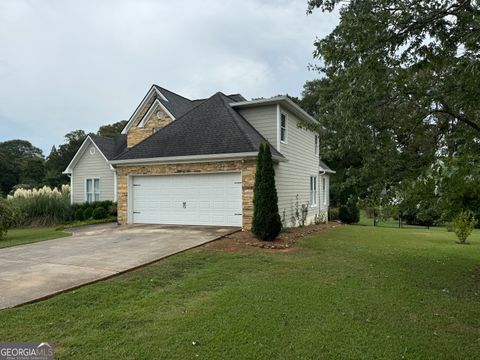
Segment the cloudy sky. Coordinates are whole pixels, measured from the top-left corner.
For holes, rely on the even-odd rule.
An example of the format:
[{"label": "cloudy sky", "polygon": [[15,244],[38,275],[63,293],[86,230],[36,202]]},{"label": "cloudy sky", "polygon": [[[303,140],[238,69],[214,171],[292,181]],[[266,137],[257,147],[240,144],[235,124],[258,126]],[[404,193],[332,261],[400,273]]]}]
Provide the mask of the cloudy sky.
[{"label": "cloudy sky", "polygon": [[64,134],[76,128],[95,133],[99,126],[128,118],[153,82],[190,98],[208,97],[217,91],[228,93],[241,93],[248,98],[284,94],[299,95],[306,80],[319,75],[307,69],[308,63],[314,63],[312,57],[314,39],[329,33],[338,21],[336,15],[319,12],[306,16],[306,0],[33,0],[0,0],[0,141],[18,138],[27,139],[48,154],[52,145],[62,143]]}]

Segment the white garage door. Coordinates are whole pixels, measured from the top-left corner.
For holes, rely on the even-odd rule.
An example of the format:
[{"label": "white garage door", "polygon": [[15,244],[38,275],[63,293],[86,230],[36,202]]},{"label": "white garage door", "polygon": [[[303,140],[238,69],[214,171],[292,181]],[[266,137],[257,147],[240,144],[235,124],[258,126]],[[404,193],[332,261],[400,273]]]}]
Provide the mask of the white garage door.
[{"label": "white garage door", "polygon": [[242,189],[240,173],[218,173],[213,174],[164,175],[158,176],[141,176],[133,177],[132,189],[133,193],[132,209],[133,223],[154,224],[212,225],[221,226],[242,226]]}]

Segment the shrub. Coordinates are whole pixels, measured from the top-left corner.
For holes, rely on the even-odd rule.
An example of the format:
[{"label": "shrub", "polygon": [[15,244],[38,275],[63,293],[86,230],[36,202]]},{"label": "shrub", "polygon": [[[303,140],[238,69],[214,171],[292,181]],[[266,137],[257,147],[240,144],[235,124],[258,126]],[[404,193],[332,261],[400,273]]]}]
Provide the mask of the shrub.
[{"label": "shrub", "polygon": [[6,236],[8,230],[18,224],[21,220],[21,212],[15,204],[10,201],[5,200],[0,197],[0,241]]},{"label": "shrub", "polygon": [[339,219],[344,223],[350,224],[354,223],[358,223],[360,219],[360,213],[359,209],[354,202],[350,202],[346,204],[348,205],[341,205],[339,209]]},{"label": "shrub", "polygon": [[282,225],[278,207],[278,198],[275,183],[275,174],[273,165],[273,161],[269,145],[263,143],[260,147],[257,159],[257,165],[254,189],[254,211],[252,227],[252,231],[259,239],[267,241],[271,241],[275,239],[282,229]]},{"label": "shrub", "polygon": [[92,215],[93,219],[100,220],[98,219],[103,219],[107,218],[108,215],[106,210],[102,207],[98,207],[93,210]]},{"label": "shrub", "polygon": [[470,235],[477,224],[477,220],[472,212],[468,211],[463,211],[455,217],[452,223],[452,226],[460,244],[465,244],[467,239]]},{"label": "shrub", "polygon": [[92,207],[88,207],[84,210],[83,214],[84,220],[88,220],[88,219],[92,218],[93,212],[93,211]]},{"label": "shrub", "polygon": [[328,213],[328,219],[331,221],[340,219],[339,218],[339,208],[329,208]]},{"label": "shrub", "polygon": [[13,195],[8,197],[8,201],[19,209],[23,216],[22,222],[18,225],[40,226],[53,225],[64,222],[72,218],[72,208],[70,205],[70,187],[64,184],[60,189],[47,187],[31,189],[18,188]]},{"label": "shrub", "polygon": [[117,217],[117,205],[116,203],[112,203],[107,209],[108,215]]},{"label": "shrub", "polygon": [[84,219],[84,210],[80,209],[82,208],[77,208],[77,210],[75,212],[75,220],[79,221],[83,221]]}]

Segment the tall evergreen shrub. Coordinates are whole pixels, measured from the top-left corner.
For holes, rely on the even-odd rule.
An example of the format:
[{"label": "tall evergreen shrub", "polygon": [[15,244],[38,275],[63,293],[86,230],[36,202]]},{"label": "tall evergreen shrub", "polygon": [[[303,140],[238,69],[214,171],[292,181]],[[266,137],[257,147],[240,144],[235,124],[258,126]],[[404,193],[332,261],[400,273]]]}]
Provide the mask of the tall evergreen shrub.
[{"label": "tall evergreen shrub", "polygon": [[278,209],[278,198],[275,183],[275,175],[272,156],[269,145],[262,143],[257,159],[257,169],[254,188],[254,214],[252,227],[252,231],[260,240],[270,241],[274,240],[281,231],[282,225]]}]

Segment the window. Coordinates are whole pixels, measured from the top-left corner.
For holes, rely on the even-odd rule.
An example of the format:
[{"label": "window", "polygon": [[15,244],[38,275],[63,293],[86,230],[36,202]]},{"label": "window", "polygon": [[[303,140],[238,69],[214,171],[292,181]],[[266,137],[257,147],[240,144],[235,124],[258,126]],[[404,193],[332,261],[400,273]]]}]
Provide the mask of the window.
[{"label": "window", "polygon": [[310,203],[312,207],[318,206],[317,205],[317,177],[315,176],[311,176],[310,179]]},{"label": "window", "polygon": [[315,155],[319,155],[319,136],[317,135],[315,135],[315,147],[314,152],[315,150]]},{"label": "window", "polygon": [[90,203],[96,201],[100,201],[100,179],[96,178],[97,179],[91,178],[93,179],[86,179],[86,201]]},{"label": "window", "polygon": [[322,191],[323,205],[327,205],[327,201],[326,184],[326,178],[324,177],[322,177]]},{"label": "window", "polygon": [[287,117],[285,113],[281,113],[280,120],[280,138],[282,143],[287,143]]}]

